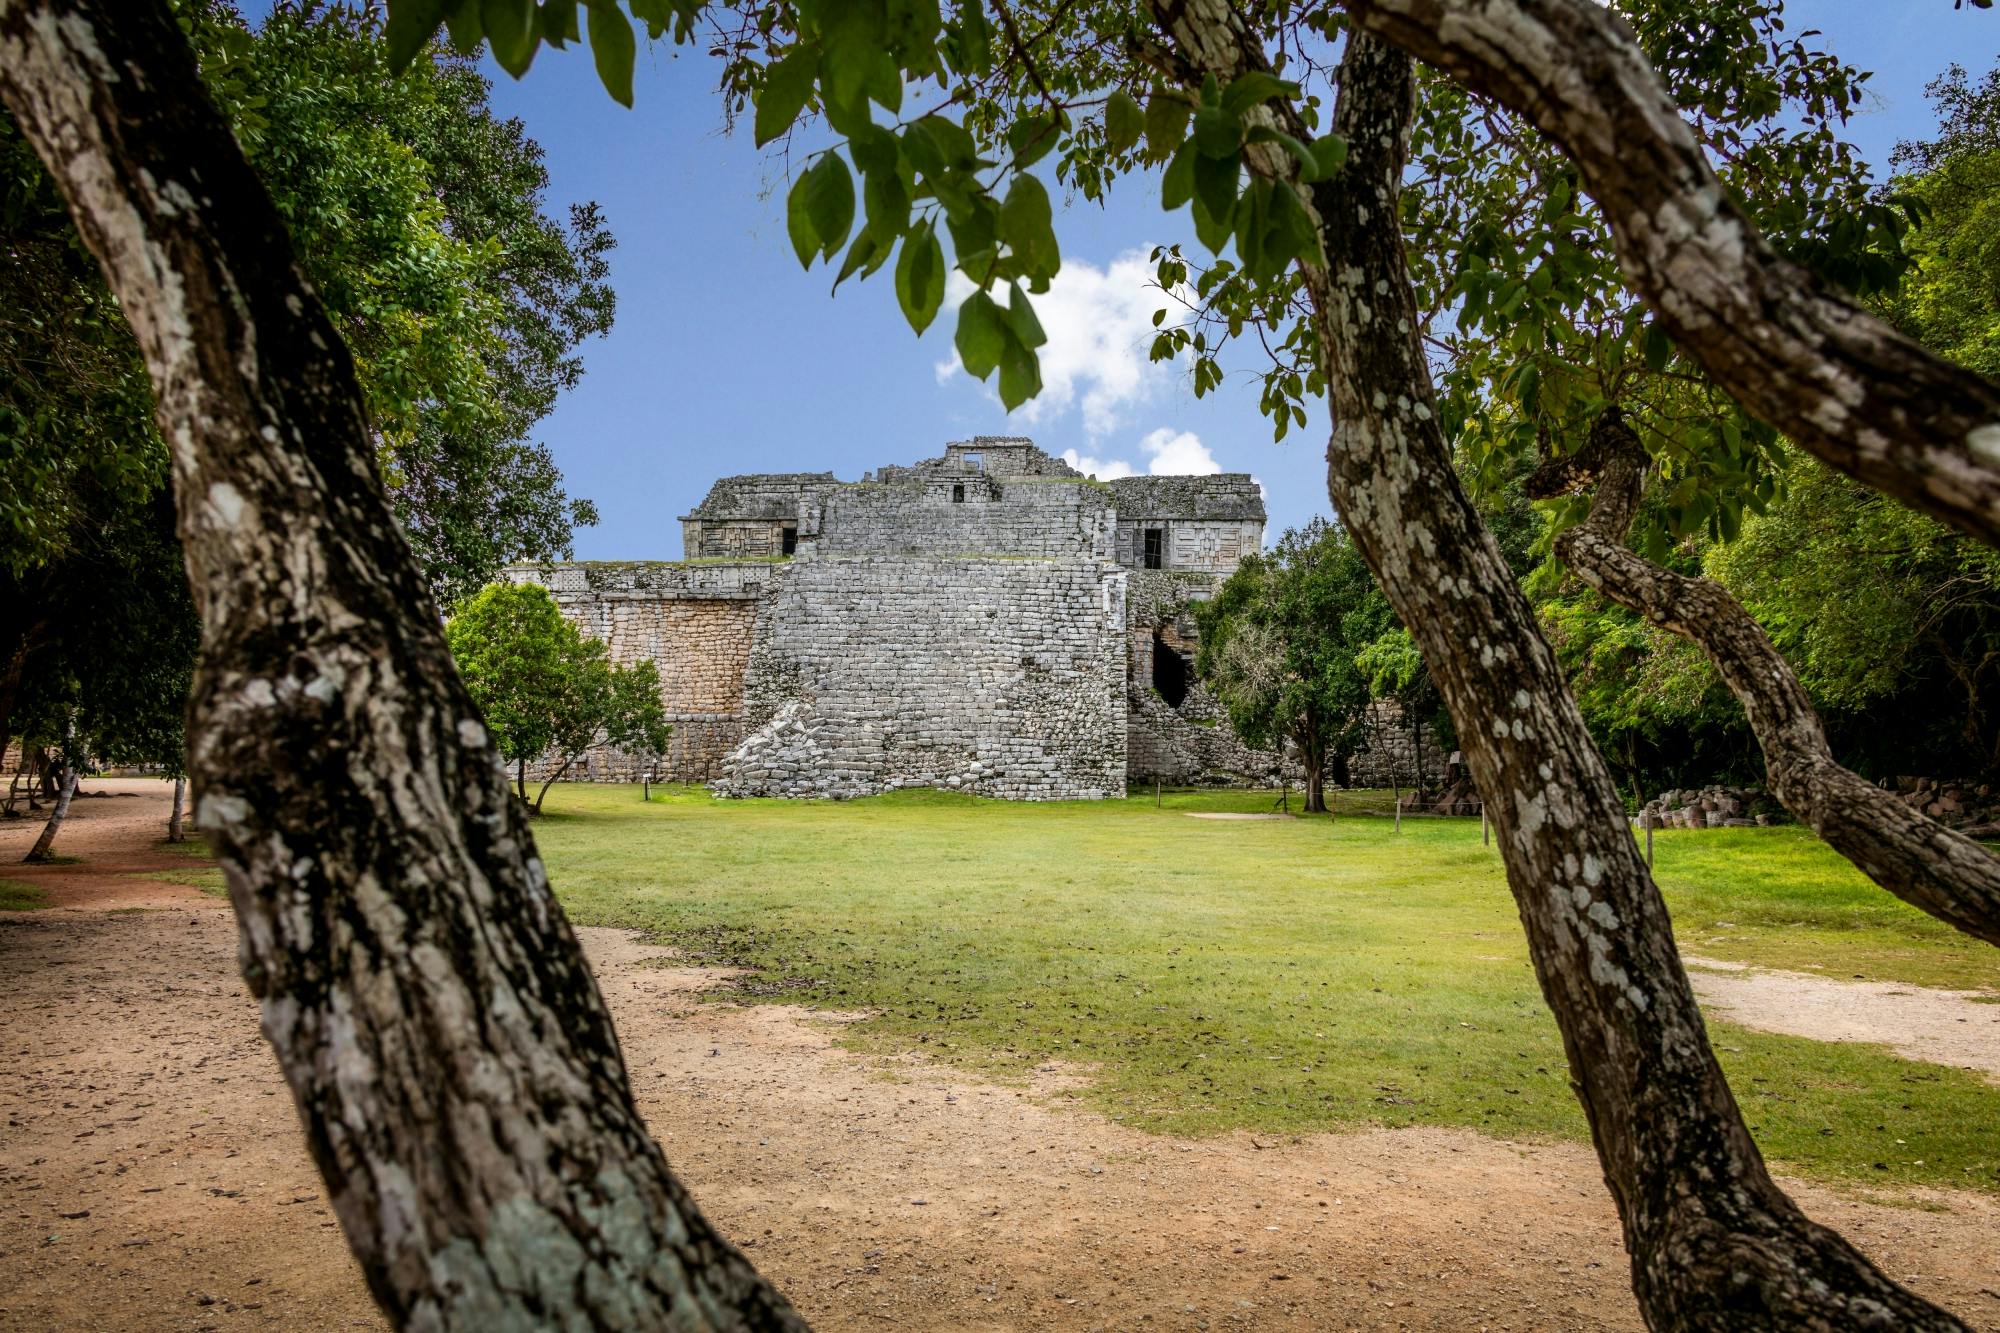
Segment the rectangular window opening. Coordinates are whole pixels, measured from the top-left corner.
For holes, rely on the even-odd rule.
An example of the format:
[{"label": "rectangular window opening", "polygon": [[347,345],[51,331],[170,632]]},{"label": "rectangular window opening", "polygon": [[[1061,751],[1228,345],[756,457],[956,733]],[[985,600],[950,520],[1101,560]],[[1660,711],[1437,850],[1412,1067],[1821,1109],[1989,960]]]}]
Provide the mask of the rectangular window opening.
[{"label": "rectangular window opening", "polygon": [[963,503],[966,497],[965,486],[962,484],[954,484],[952,490],[952,499],[954,503]]},{"label": "rectangular window opening", "polygon": [[1144,552],[1143,567],[1149,569],[1161,569],[1163,565],[1163,529],[1145,529],[1144,538]]},{"label": "rectangular window opening", "polygon": [[796,527],[791,525],[785,525],[781,531],[781,549],[783,555],[790,556],[796,553],[798,535]]}]

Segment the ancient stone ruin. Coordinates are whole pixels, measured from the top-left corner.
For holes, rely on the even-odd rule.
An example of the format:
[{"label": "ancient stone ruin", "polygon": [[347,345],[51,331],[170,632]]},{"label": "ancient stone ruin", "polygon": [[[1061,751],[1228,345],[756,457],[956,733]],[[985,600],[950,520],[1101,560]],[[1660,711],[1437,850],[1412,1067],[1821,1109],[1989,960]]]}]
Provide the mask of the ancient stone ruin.
[{"label": "ancient stone ruin", "polygon": [[1134,477],[1099,483],[1020,437],[978,437],[912,466],[885,466],[854,483],[815,473],[724,477],[681,523],[685,560],[511,566],[507,578],[546,585],[566,613],[621,661],[655,661],[674,731],[670,754],[652,757],[593,751],[579,777],[633,781],[647,768],[662,780],[703,781],[721,794],[850,797],[907,787],[946,788],[1021,800],[1120,796],[1129,783],[1266,781],[1280,770],[1279,756],[1246,748],[1192,670],[1197,635],[1190,604],[1211,595],[1244,555],[1260,549],[1266,513],[1257,484],[1246,474]]}]

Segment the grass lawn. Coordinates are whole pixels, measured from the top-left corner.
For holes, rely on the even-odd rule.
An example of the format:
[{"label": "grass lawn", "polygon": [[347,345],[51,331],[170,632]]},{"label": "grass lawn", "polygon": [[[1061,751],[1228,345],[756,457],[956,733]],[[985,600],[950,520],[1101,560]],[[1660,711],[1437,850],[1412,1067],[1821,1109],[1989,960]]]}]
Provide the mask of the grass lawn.
[{"label": "grass lawn", "polygon": [[[643,927],[695,956],[755,967],[748,994],[873,1013],[845,1038],[876,1049],[916,1050],[1003,1078],[1055,1058],[1090,1070],[1089,1098],[1115,1118],[1156,1130],[1302,1132],[1365,1124],[1463,1125],[1512,1138],[1585,1136],[1554,1026],[1541,1001],[1495,851],[1481,846],[1477,821],[1381,818],[1214,822],[1186,817],[1189,810],[1268,811],[1268,793],[1148,794],[1120,802],[1023,805],[919,791],[847,803],[712,800],[701,790],[670,790],[645,805],[631,786],[557,785],[536,834],[562,899],[577,923]],[[1718,1023],[1711,1032],[1765,1153],[1801,1173],[1891,1185],[1946,1184],[2000,1192],[2000,1089],[1959,1071],[1904,1061],[1875,1048],[1765,1035]],[[1994,952],[1894,902],[1809,838],[1783,828],[1659,836],[1660,876],[1695,949],[1714,957],[1895,979],[2000,987]]]},{"label": "grass lawn", "polygon": [[26,882],[0,879],[0,911],[19,911],[34,910],[47,906],[46,894],[40,887]]}]

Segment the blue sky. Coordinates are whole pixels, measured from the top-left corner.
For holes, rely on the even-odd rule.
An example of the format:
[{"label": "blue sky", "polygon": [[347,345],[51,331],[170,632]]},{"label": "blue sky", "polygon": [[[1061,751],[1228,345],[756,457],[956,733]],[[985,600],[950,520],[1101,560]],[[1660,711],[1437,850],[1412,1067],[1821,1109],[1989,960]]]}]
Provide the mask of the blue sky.
[{"label": "blue sky", "polygon": [[[910,462],[976,433],[1030,434],[1047,449],[1140,470],[1212,466],[1253,473],[1265,484],[1271,535],[1328,510],[1323,477],[1324,415],[1275,444],[1247,374],[1198,402],[1172,367],[1149,365],[1144,348],[1158,294],[1146,291],[1145,250],[1158,241],[1186,240],[1184,219],[1163,215],[1152,182],[1126,180],[1108,207],[1057,199],[1065,272],[1042,315],[1055,340],[1044,359],[1044,400],[1008,416],[986,386],[950,370],[950,311],[919,340],[897,311],[887,272],[829,295],[830,273],[801,271],[784,235],[785,161],[753,147],[747,130],[726,134],[707,59],[664,45],[640,53],[634,110],[618,107],[599,88],[586,53],[544,51],[521,82],[493,69],[495,109],[519,117],[547,152],[552,210],[574,199],[599,201],[619,242],[612,260],[619,315],[610,337],[585,345],[587,376],[539,427],[575,493],[596,501],[602,522],[577,534],[577,556],[590,559],[680,558],[678,523],[720,474],[828,469],[849,480],[880,464]],[[1793,0],[1790,28],[1818,27],[1835,53],[1875,73],[1872,96],[1847,133],[1880,168],[1897,139],[1927,135],[1933,123],[1921,90],[1953,59],[1980,73],[2000,51],[2000,11],[1952,10],[1949,0]]]}]

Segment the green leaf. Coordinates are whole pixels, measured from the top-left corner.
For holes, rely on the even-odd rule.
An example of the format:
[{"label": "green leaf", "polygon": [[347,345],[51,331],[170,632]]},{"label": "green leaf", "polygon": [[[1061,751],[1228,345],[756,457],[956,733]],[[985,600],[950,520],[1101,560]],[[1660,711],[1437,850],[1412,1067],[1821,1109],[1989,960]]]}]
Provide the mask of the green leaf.
[{"label": "green leaf", "polygon": [[1026,295],[1017,283],[1011,286],[1007,315],[1007,322],[1014,338],[1024,348],[1031,349],[1039,347],[1047,341],[1046,335]]},{"label": "green leaf", "polygon": [[942,250],[930,221],[923,221],[904,239],[895,274],[897,299],[914,332],[921,335],[934,319],[941,305],[945,289],[945,266]]},{"label": "green leaf", "polygon": [[829,257],[845,243],[854,218],[855,198],[851,176],[847,165],[836,153],[828,152],[803,177],[796,188],[805,191],[804,206],[811,220],[814,232],[820,240],[823,253]]},{"label": "green leaf", "polygon": [[959,53],[961,69],[966,73],[983,74],[992,68],[991,29],[984,13],[982,0],[961,0]]},{"label": "green leaf", "polygon": [[1155,161],[1166,161],[1185,140],[1189,119],[1189,107],[1185,102],[1163,90],[1154,93],[1147,105],[1145,116],[1145,133],[1149,156]]},{"label": "green leaf", "polygon": [[1113,153],[1125,153],[1136,145],[1146,127],[1146,115],[1130,93],[1121,88],[1112,93],[1105,107],[1104,118],[1106,147]]},{"label": "green leaf", "polygon": [[1221,94],[1221,107],[1233,114],[1238,115],[1252,107],[1274,98],[1299,96],[1299,85],[1281,79],[1265,71],[1252,71],[1233,80]]},{"label": "green leaf", "polygon": [[1315,163],[1315,170],[1311,180],[1317,181],[1329,179],[1339,171],[1347,158],[1348,146],[1344,138],[1329,131],[1317,137],[1309,147]]},{"label": "green leaf", "polygon": [[818,53],[813,47],[798,45],[767,69],[764,85],[758,96],[755,115],[754,138],[756,146],[761,147],[784,135],[791,127],[810,99],[818,74]]},{"label": "green leaf", "polygon": [[912,202],[906,185],[900,173],[893,170],[868,172],[864,181],[864,199],[869,228],[885,247],[894,244],[894,239],[908,229]]},{"label": "green leaf", "polygon": [[1244,129],[1240,118],[1236,113],[1220,107],[1204,105],[1196,109],[1193,116],[1194,139],[1204,156],[1218,158],[1233,156],[1243,143]]},{"label": "green leaf", "polygon": [[1027,167],[1040,159],[1055,148],[1059,142],[1061,125],[1055,115],[1046,112],[1016,120],[1008,134],[1009,145],[1014,154],[1013,165],[1018,169]]},{"label": "green leaf", "polygon": [[1203,152],[1193,164],[1194,192],[1213,220],[1227,230],[1233,215],[1241,175],[1239,155],[1233,153],[1225,157],[1212,157]]},{"label": "green leaf", "polygon": [[1052,206],[1045,187],[1034,175],[1025,172],[1017,174],[999,210],[1000,236],[1021,263],[1024,273],[1051,277],[1059,265],[1059,251],[1052,223]]},{"label": "green leaf", "polygon": [[999,364],[1003,353],[1012,340],[1001,310],[986,292],[972,293],[960,307],[954,343],[967,372],[983,381]]},{"label": "green leaf", "polygon": [[807,187],[810,170],[796,181],[788,195],[787,210],[787,227],[789,238],[803,267],[810,269],[813,259],[822,252],[823,246],[811,215],[807,202],[810,192]]},{"label": "green leaf", "polygon": [[446,17],[449,0],[390,0],[384,31],[392,70],[401,71],[429,44]]},{"label": "green leaf", "polygon": [[883,242],[875,232],[864,229],[856,238],[836,276],[834,284],[835,289],[850,276],[860,270],[864,279],[879,269],[888,257],[890,242]]},{"label": "green leaf", "polygon": [[1648,369],[1656,373],[1664,370],[1671,359],[1673,352],[1672,339],[1658,323],[1648,323],[1643,334],[1643,358]]},{"label": "green leaf", "polygon": [[512,76],[518,78],[525,74],[539,45],[532,0],[480,0],[480,22],[496,61]]},{"label": "green leaf", "polygon": [[601,81],[614,100],[629,108],[633,103],[633,73],[636,54],[636,44],[631,24],[615,5],[606,0],[601,3],[590,3],[587,12],[587,28],[595,64]]},{"label": "green leaf", "polygon": [[1192,198],[1194,190],[1194,164],[1199,155],[1196,145],[1190,141],[1183,144],[1177,152],[1163,175],[1162,192],[1162,207],[1170,213],[1180,208]]},{"label": "green leaf", "polygon": [[1010,339],[1003,347],[1000,364],[999,393],[1004,406],[1009,412],[1039,393],[1041,387],[1038,360],[1033,351]]},{"label": "green leaf", "polygon": [[553,47],[560,49],[569,43],[581,40],[576,10],[576,0],[542,0],[539,11],[539,25],[543,40]]}]

